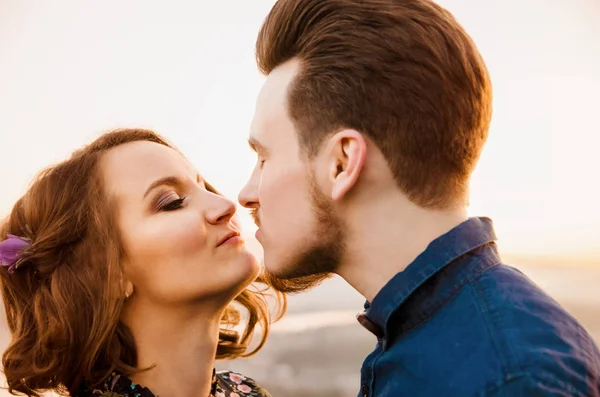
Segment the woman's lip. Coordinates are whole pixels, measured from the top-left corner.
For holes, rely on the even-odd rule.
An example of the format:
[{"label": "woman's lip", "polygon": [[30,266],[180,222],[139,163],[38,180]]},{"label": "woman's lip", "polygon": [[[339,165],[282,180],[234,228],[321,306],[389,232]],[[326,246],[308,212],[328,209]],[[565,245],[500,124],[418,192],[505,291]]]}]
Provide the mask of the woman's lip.
[{"label": "woman's lip", "polygon": [[218,247],[224,244],[225,242],[233,237],[241,236],[240,235],[240,233],[235,230],[230,230],[230,232],[226,234],[218,240],[217,247]]},{"label": "woman's lip", "polygon": [[230,237],[227,239],[222,243],[218,246],[230,245],[233,244],[237,244],[244,241],[242,237],[239,235],[235,235],[231,237]]}]

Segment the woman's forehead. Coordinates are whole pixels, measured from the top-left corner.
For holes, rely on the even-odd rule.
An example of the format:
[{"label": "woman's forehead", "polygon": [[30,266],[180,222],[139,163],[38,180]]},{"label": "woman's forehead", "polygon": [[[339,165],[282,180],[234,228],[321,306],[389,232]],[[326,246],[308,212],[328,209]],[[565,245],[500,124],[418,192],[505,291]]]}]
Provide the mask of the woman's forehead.
[{"label": "woman's forehead", "polygon": [[157,180],[168,177],[185,178],[196,178],[196,171],[185,157],[177,151],[169,147],[149,141],[138,141],[121,145],[110,150],[103,156],[101,168],[104,180],[108,190],[118,196],[137,196],[144,193],[149,186]]}]

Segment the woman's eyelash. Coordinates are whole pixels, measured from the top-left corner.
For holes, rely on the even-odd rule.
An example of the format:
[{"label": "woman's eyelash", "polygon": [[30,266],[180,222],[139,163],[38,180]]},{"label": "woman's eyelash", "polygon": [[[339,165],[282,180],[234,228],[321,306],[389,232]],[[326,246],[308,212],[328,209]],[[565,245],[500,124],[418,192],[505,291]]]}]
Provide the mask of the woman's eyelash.
[{"label": "woman's eyelash", "polygon": [[186,197],[182,197],[180,198],[172,201],[165,205],[160,208],[161,211],[172,211],[180,209],[183,207],[183,203],[186,199]]}]

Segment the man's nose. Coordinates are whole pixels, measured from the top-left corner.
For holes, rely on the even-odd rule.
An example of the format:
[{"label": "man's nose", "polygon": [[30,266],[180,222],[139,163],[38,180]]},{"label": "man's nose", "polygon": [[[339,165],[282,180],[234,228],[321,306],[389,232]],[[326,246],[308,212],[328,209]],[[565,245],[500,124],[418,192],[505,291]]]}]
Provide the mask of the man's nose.
[{"label": "man's nose", "polygon": [[259,203],[258,204],[258,200],[257,187],[252,178],[246,183],[246,184],[240,192],[238,196],[238,200],[241,205],[246,208],[257,208]]}]

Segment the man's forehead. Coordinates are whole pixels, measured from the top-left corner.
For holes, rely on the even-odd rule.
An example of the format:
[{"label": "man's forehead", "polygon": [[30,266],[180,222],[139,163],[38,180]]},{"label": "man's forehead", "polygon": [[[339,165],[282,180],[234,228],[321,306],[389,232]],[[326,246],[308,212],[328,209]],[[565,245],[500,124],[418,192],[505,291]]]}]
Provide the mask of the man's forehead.
[{"label": "man's forehead", "polygon": [[258,110],[267,110],[285,109],[287,105],[287,95],[290,84],[298,73],[299,69],[299,63],[295,60],[291,60],[275,68],[267,77],[258,96],[257,105]]},{"label": "man's forehead", "polygon": [[266,82],[258,97],[254,121],[255,124],[259,124],[270,122],[285,113],[287,103],[286,90],[279,87],[273,86],[269,87]]},{"label": "man's forehead", "polygon": [[255,113],[250,128],[250,136],[249,143],[256,149],[257,144],[267,147],[275,137],[270,135],[276,131],[276,136],[280,136],[286,129],[293,129],[290,117],[289,118],[287,96],[289,87],[299,70],[299,62],[295,60],[291,60],[275,68],[267,77],[259,93],[256,104]]},{"label": "man's forehead", "polygon": [[264,90],[260,93],[255,112],[255,113],[250,126],[250,142],[262,142],[268,139],[268,132],[276,128],[280,123],[285,120],[287,113],[285,106],[285,98],[278,98],[270,92]]}]

